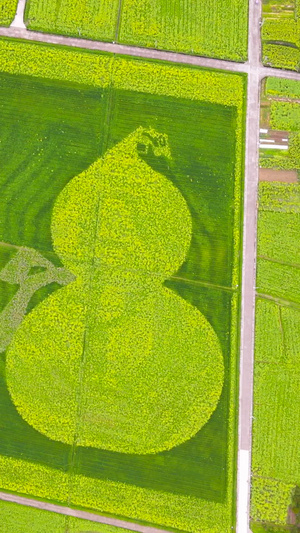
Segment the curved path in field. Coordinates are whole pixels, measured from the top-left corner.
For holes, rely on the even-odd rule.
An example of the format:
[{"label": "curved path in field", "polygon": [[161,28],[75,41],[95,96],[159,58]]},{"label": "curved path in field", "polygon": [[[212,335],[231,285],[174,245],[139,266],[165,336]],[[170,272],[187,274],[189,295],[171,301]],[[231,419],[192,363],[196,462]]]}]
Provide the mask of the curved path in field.
[{"label": "curved path in field", "polygon": [[[273,68],[263,67],[260,60],[260,31],[261,5],[254,0],[249,0],[249,25],[248,62],[240,63],[157,50],[55,35],[29,31],[24,28],[23,17],[26,0],[19,0],[17,15],[10,28],[0,28],[0,36],[80,48],[166,61],[236,72],[248,73],[247,119],[246,126],[245,198],[244,203],[244,232],[242,288],[240,376],[239,413],[238,479],[237,496],[237,533],[249,533],[250,478],[253,383],[253,363],[254,341],[256,250],[257,200],[259,124],[260,108],[260,81],[267,76],[286,78],[300,81],[300,73]],[[163,530],[64,507],[0,492],[0,499],[89,520],[112,525],[143,533],[159,533]]]}]

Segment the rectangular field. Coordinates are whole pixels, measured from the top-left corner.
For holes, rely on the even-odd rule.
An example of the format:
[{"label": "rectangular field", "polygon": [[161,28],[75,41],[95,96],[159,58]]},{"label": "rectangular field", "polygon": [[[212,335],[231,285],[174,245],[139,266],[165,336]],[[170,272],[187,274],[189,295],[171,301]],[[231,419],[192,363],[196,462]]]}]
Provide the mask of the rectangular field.
[{"label": "rectangular field", "polygon": [[237,61],[245,61],[247,57],[247,20],[248,8],[247,3],[242,0],[209,0],[205,2],[201,0],[172,0],[168,3],[164,0],[100,0],[85,0],[77,3],[72,0],[27,0],[25,21],[29,29],[100,40],[114,41],[122,43],[226,59]]},{"label": "rectangular field", "polygon": [[261,33],[262,37],[262,45],[263,61],[265,65],[299,71],[300,67],[300,22],[299,9],[300,7],[299,0],[293,0],[290,2],[284,2],[281,0],[263,0],[263,21]]},{"label": "rectangular field", "polygon": [[[260,166],[264,168],[280,170],[291,170],[296,171],[299,176],[300,166],[300,123],[299,82],[292,80],[270,78],[262,81],[261,119],[260,148]],[[288,172],[285,181],[289,181]]]},{"label": "rectangular field", "polygon": [[300,258],[299,249],[300,213],[300,186],[274,182],[260,184],[258,231],[258,265],[257,288],[259,293],[256,305],[256,329],[252,464],[252,494],[251,515],[254,522],[261,525],[261,531],[275,531],[279,530],[279,526],[291,526],[296,515],[298,505],[296,497],[300,482],[300,457],[299,452],[300,404],[299,400],[300,322]]},{"label": "rectangular field", "polygon": [[[241,221],[245,80],[243,76],[26,43],[13,43],[0,40],[0,99],[2,106],[1,138],[2,164],[0,175],[2,217],[0,221],[1,339],[2,345],[0,403],[0,489],[183,531],[210,533],[229,533],[234,524],[235,508],[236,437]],[[204,405],[207,413],[200,425],[189,426],[195,412]],[[95,360],[105,352],[106,360],[95,368]],[[158,405],[155,418],[147,410],[149,405]],[[203,386],[204,396],[199,397],[203,375],[208,377]],[[30,330],[29,345],[25,339],[27,326]],[[91,215],[101,210],[100,219]],[[206,342],[199,342],[205,330]],[[205,367],[201,366],[205,349]],[[164,437],[165,426],[170,436]]]},{"label": "rectangular field", "polygon": [[183,2],[179,0],[173,0],[168,3],[164,0],[146,1],[140,2],[136,0],[124,0],[122,7],[119,41],[124,43],[188,53],[237,61],[245,61],[247,57],[247,22],[248,8],[247,3],[239,0],[211,0],[204,2],[200,0],[187,0]]},{"label": "rectangular field", "polygon": [[119,0],[82,0],[78,3],[73,0],[27,0],[26,5],[25,18],[25,22],[28,28],[32,30],[37,30],[49,33],[55,33],[99,40],[111,41],[115,39],[117,21],[118,17]]}]

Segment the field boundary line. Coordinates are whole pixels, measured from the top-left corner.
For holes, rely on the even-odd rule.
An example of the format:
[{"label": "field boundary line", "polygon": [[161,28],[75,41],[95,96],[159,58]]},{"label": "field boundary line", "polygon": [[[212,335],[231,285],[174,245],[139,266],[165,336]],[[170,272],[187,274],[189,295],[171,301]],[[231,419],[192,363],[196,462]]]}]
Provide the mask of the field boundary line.
[{"label": "field boundary line", "polygon": [[257,255],[257,258],[260,259],[274,263],[295,268],[300,268],[300,264],[298,263],[290,263],[283,261],[271,258],[267,256],[263,255]]},{"label": "field boundary line", "polygon": [[35,508],[42,510],[49,511],[64,515],[82,519],[126,529],[130,531],[135,531],[141,533],[170,533],[169,531],[149,526],[145,526],[119,519],[111,518],[96,514],[91,512],[78,510],[47,502],[16,495],[10,493],[0,492],[0,500]]},{"label": "field boundary line", "polygon": [[281,306],[289,307],[293,307],[300,310],[300,303],[295,302],[291,300],[287,300],[283,298],[270,295],[264,293],[256,292],[257,299],[258,298],[269,300],[274,302]]}]

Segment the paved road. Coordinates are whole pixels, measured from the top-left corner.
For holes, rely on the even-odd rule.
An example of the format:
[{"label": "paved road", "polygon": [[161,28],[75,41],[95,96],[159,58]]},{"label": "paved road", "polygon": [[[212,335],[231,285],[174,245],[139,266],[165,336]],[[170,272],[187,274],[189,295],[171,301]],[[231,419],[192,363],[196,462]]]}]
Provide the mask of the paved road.
[{"label": "paved road", "polygon": [[237,533],[249,533],[250,511],[251,449],[252,410],[253,398],[253,364],[254,342],[255,296],[256,261],[257,196],[258,176],[258,155],[260,104],[260,73],[261,69],[260,60],[260,28],[259,23],[261,15],[260,3],[256,4],[254,0],[250,0],[249,9],[249,26],[248,51],[249,59],[246,130],[246,151],[245,174],[244,203],[243,254],[242,285],[241,330],[240,369],[239,407],[238,473],[237,486]]},{"label": "paved road", "polygon": [[[19,496],[3,492],[0,492],[0,500],[16,503],[31,507],[49,511],[65,515],[92,521],[99,523],[111,525],[122,528],[141,533],[169,533],[165,530],[159,529],[152,527],[146,526],[112,518],[101,516],[100,515],[73,509],[45,502]],[[89,527],[89,533],[93,533],[91,529]]]},{"label": "paved road", "polygon": [[[292,79],[300,81],[300,73],[263,67],[260,61],[260,5],[251,0],[249,6],[249,36],[248,51],[249,57],[247,63],[239,63],[143,48],[47,34],[39,32],[32,32],[21,27],[25,0],[19,0],[18,13],[11,28],[0,28],[0,36],[12,37],[32,41],[42,42],[134,56],[149,59],[154,59],[218,69],[226,71],[243,72],[248,73],[245,182],[243,263],[242,290],[241,341],[239,413],[238,489],[237,510],[237,533],[248,533],[249,529],[250,475],[253,378],[254,327],[255,307],[256,238],[257,206],[259,120],[260,82],[264,77],[269,76]],[[143,533],[158,533],[162,530],[135,524],[47,503],[0,492],[0,499],[11,501],[60,513],[92,520],[125,528]]]}]

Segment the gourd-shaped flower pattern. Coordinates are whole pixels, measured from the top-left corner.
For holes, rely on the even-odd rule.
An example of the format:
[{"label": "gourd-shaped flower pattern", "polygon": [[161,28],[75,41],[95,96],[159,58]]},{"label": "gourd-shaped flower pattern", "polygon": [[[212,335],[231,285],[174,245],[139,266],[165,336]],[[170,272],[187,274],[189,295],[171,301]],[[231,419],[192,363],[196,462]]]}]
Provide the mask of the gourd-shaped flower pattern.
[{"label": "gourd-shaped flower pattern", "polygon": [[140,127],[79,175],[71,180],[56,199],[52,219],[53,247],[66,268],[75,275],[75,280],[48,297],[28,314],[15,334],[7,356],[7,382],[12,399],[23,418],[36,429],[51,438],[65,443],[106,449],[125,453],[146,454],[167,450],[191,438],[209,419],[216,407],[221,393],[224,376],[223,359],[218,339],[213,329],[199,310],[164,286],[163,282],[179,269],[188,252],[192,230],[191,216],[185,200],[177,188],[165,177],[151,168],[140,155],[151,150],[154,155],[171,157],[167,136]]}]

